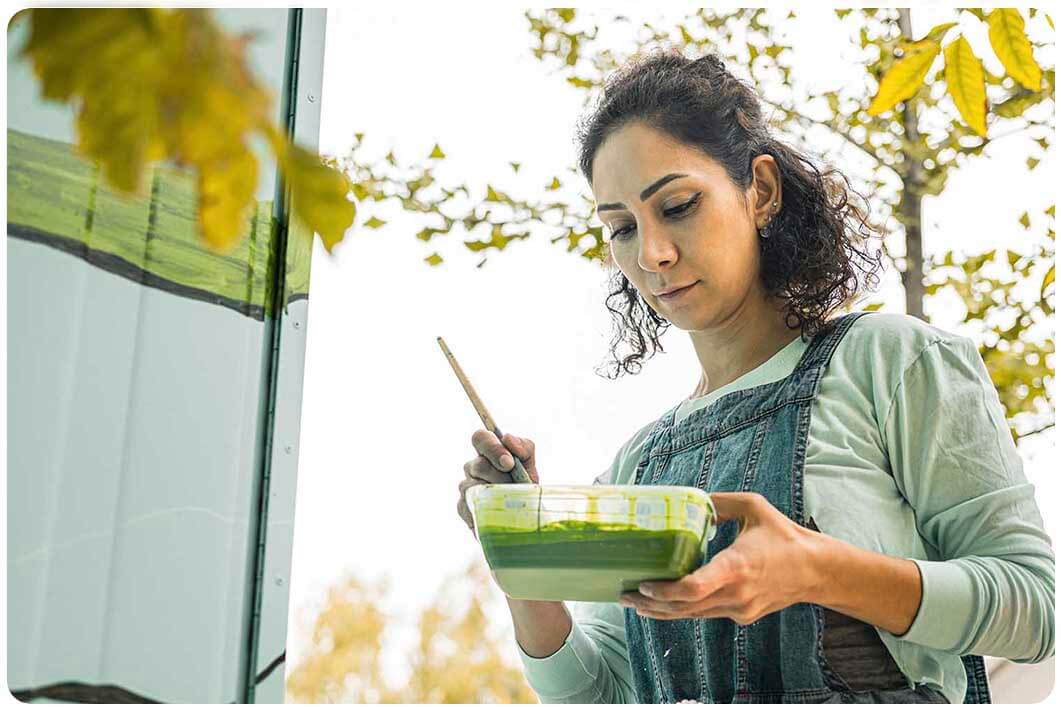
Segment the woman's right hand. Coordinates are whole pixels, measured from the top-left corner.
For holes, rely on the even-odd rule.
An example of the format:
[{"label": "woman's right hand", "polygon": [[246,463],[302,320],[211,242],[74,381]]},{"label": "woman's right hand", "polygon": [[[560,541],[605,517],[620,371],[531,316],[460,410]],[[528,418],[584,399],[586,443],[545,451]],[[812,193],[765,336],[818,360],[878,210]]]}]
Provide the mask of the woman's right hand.
[{"label": "woman's right hand", "polygon": [[474,432],[471,439],[473,447],[479,455],[464,464],[464,479],[459,483],[460,497],[457,507],[458,514],[468,527],[474,532],[474,526],[471,512],[465,501],[466,491],[474,485],[484,484],[514,483],[510,473],[514,466],[513,453],[519,458],[534,483],[539,483],[539,476],[536,467],[533,441],[508,434],[503,434],[504,446],[494,433],[483,428]]}]

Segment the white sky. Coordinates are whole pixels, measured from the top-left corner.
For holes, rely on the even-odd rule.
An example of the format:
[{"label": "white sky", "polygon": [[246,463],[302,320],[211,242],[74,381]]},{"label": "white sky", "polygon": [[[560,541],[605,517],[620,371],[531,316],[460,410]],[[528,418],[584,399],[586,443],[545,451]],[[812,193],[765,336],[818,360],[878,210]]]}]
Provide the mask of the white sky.
[{"label": "white sky", "polygon": [[[455,511],[463,463],[474,455],[469,437],[481,424],[434,341],[443,336],[503,430],[534,439],[544,483],[588,483],[609,464],[616,450],[629,436],[691,390],[700,374],[685,333],[671,330],[663,340],[667,352],[650,359],[641,375],[610,382],[592,373],[606,355],[611,320],[603,306],[605,279],[602,270],[540,237],[514,243],[476,270],[477,256],[446,242],[441,250],[448,262],[434,269],[421,261],[435,249],[413,237],[423,220],[373,203],[363,205],[357,223],[375,214],[389,222],[377,231],[355,228],[331,258],[316,244],[311,284],[289,628],[289,669],[304,649],[297,615],[345,572],[392,579],[389,608],[405,627],[392,635],[387,666],[395,677],[404,672],[399,647],[410,638],[417,608],[429,601],[443,578],[482,554]],[[437,141],[448,155],[435,174],[444,184],[465,181],[481,191],[487,181],[514,195],[536,196],[542,184],[574,163],[573,129],[584,96],[530,54],[531,38],[521,9],[487,6],[474,9],[394,8],[376,4],[359,9],[329,9],[320,144],[323,153],[346,154],[356,132],[365,132],[366,152],[380,157],[392,148],[404,163],[422,160]],[[953,175],[944,196],[924,202],[926,250],[963,246],[975,253],[1025,235],[1015,221],[1025,209],[1034,215],[1057,199],[1041,185],[1057,182],[1052,154],[1030,175],[1023,162],[1027,152],[1020,138],[1006,138],[989,158]],[[837,70],[862,71],[857,65],[838,66],[835,50],[816,21],[795,34],[801,76],[837,76]],[[1026,473],[1036,486],[1049,533],[1057,537],[1056,484],[1041,463],[1053,454],[1053,432],[1026,449]],[[914,11],[914,34],[925,31],[951,11]],[[890,311],[903,311],[895,273],[882,293]],[[955,313],[935,308],[933,324],[953,329]],[[993,71],[1001,72],[984,39],[975,49]],[[508,160],[523,162],[518,176],[508,167]]]}]

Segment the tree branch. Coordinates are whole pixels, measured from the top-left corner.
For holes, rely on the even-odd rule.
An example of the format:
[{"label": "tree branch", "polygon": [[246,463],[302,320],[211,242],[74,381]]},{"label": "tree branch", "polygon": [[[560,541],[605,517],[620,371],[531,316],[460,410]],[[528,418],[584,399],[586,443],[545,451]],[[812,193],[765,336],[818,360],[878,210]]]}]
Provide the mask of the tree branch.
[{"label": "tree branch", "polygon": [[796,119],[801,122],[817,125],[828,129],[842,138],[872,158],[877,166],[884,166],[877,155],[873,151],[857,141],[844,131],[840,130],[835,126],[825,121],[813,118],[793,109],[787,108],[764,97],[760,99],[765,103],[781,111],[788,116]]}]

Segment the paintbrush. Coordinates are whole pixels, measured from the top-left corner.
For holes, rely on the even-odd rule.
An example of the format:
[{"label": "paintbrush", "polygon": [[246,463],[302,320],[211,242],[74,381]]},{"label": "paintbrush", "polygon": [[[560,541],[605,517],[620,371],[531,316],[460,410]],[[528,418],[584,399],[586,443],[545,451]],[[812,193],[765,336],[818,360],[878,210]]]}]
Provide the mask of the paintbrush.
[{"label": "paintbrush", "polygon": [[[441,348],[457,377],[486,428],[492,431],[500,441],[502,437],[501,432],[488,411],[440,335],[437,340]],[[514,462],[514,467],[509,471],[515,483],[521,483],[526,484],[533,483],[521,461],[516,455],[509,450]]]}]

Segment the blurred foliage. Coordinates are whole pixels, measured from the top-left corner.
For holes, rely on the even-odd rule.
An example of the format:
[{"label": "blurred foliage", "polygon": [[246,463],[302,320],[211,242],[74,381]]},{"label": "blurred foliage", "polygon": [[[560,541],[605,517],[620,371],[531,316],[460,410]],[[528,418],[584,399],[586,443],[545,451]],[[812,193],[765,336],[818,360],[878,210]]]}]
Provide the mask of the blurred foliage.
[{"label": "blurred foliage", "polygon": [[[906,247],[896,255],[886,239],[883,252],[900,273],[910,315],[924,317],[924,298],[943,290],[957,295],[980,330],[978,344],[997,386],[1015,435],[1046,428],[1053,422],[1048,380],[1052,378],[1053,333],[1042,321],[1052,309],[1052,279],[1053,239],[1039,222],[1000,236],[1021,259],[1001,258],[995,266],[1006,271],[987,279],[976,271],[976,264],[994,259],[994,252],[964,257],[949,253],[965,265],[964,275],[931,273],[937,262],[923,258],[921,243],[921,199],[942,194],[953,171],[982,156],[988,143],[1021,135],[1032,138],[1024,164],[1033,172],[1050,147],[1053,136],[1054,68],[1041,63],[1052,56],[1053,19],[1037,10],[953,8],[953,17],[916,38],[909,34],[909,10],[871,8],[834,10],[837,26],[821,33],[822,41],[835,41],[836,55],[865,65],[864,80],[813,93],[798,78],[790,37],[801,12],[765,9],[697,10],[671,26],[659,27],[621,14],[588,22],[570,7],[526,11],[533,55],[574,89],[584,92],[586,107],[595,98],[607,75],[636,53],[663,44],[679,46],[692,58],[714,50],[734,74],[755,86],[781,135],[814,154],[829,144],[823,161],[842,166],[858,193],[870,195],[871,218]],[[352,151],[336,163],[349,174],[358,201],[397,201],[403,210],[421,215],[425,224],[416,237],[435,248],[424,260],[431,266],[445,261],[439,239],[455,233],[483,267],[492,252],[507,250],[512,241],[544,236],[571,252],[596,261],[607,261],[608,252],[592,199],[580,189],[573,198],[559,190],[571,183],[584,183],[573,165],[528,195],[510,195],[498,187],[509,164],[516,173],[521,165],[499,156],[499,171],[485,188],[439,183],[433,174],[436,162],[446,156],[438,145],[426,161],[401,165],[392,151],[378,165],[360,157],[364,134],[358,133]],[[1005,71],[998,76],[985,69],[965,35],[986,30],[990,45]],[[614,35],[620,24],[629,27],[631,51],[619,53]],[[999,291],[984,294],[983,289],[995,285]],[[613,35],[602,40],[602,27]],[[1036,32],[1025,31],[1034,19]]]},{"label": "blurred foliage", "polygon": [[979,349],[1011,423],[1010,428],[1015,439],[1050,429],[1054,424],[1053,402],[1047,387],[1053,379],[1054,335],[1054,290],[1055,254],[1054,205],[1044,210],[1040,219],[1046,232],[1038,236],[1026,211],[1017,221],[1030,234],[1019,250],[1001,247],[975,256],[965,256],[951,249],[931,260],[930,279],[925,291],[931,295],[946,289],[959,297],[967,312],[962,323],[972,328],[971,337],[979,343]]},{"label": "blurred foliage", "polygon": [[417,623],[417,640],[404,660],[411,672],[399,687],[385,680],[381,664],[385,634],[395,626],[380,606],[386,594],[386,583],[364,583],[350,576],[331,589],[313,624],[310,654],[290,670],[287,679],[287,701],[303,703],[338,702],[373,703],[537,703],[537,698],[527,685],[516,659],[516,648],[510,633],[494,634],[487,620],[488,607],[499,596],[481,559],[470,564],[464,572],[444,579],[432,602],[421,611]]},{"label": "blurred foliage", "polygon": [[29,37],[18,56],[31,61],[43,98],[76,106],[77,149],[84,157],[100,164],[105,182],[124,193],[143,193],[143,172],[152,161],[171,160],[176,166],[188,168],[197,176],[198,227],[203,240],[214,252],[230,252],[238,243],[248,211],[253,208],[260,164],[249,143],[255,136],[265,139],[291,191],[293,214],[321,237],[329,251],[355,219],[355,204],[348,199],[350,186],[344,174],[323,164],[316,152],[296,145],[275,125],[272,96],[254,77],[246,57],[251,35],[228,36],[215,24],[208,9],[122,8],[35,8],[22,11],[11,22],[28,21]]}]

